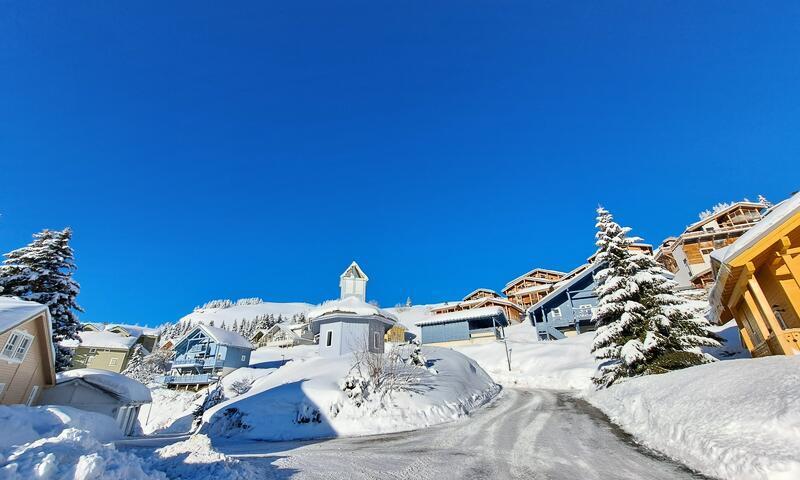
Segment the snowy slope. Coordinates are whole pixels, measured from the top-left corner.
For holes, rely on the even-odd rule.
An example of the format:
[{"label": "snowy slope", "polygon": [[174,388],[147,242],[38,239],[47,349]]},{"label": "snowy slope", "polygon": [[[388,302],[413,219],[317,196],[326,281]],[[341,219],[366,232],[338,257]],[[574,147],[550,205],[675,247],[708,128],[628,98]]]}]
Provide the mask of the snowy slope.
[{"label": "snowy slope", "polygon": [[438,304],[419,305],[415,305],[411,307],[397,307],[384,309],[397,317],[398,322],[403,326],[410,332],[418,336],[420,333],[420,328],[415,325],[418,322],[430,319],[434,315],[429,311],[433,308],[443,305],[443,303],[436,303]]},{"label": "snowy slope", "polygon": [[712,476],[731,479],[800,479],[800,360],[800,356],[790,357],[776,356],[758,359],[740,359],[698,366],[666,374],[635,378],[587,395],[588,400],[606,413],[612,420],[649,447],[656,449],[696,470]]},{"label": "snowy slope", "polygon": [[[346,398],[340,388],[340,382],[349,374],[352,364],[351,356],[333,359],[314,356],[315,347],[285,349],[287,354],[301,353],[270,375],[258,378],[249,392],[206,411],[202,432],[212,437],[232,437],[262,440],[285,440],[367,435],[416,429],[456,419],[483,405],[498,393],[499,388],[477,364],[462,355],[447,349],[428,348],[422,349],[438,374],[420,368],[421,381],[418,392],[398,392],[378,403],[368,403],[358,407]],[[266,353],[264,348],[254,354],[255,362],[262,361],[265,368],[272,368],[276,364]],[[319,421],[306,421],[317,416]],[[239,421],[241,425],[231,426]]]},{"label": "snowy slope", "polygon": [[191,320],[194,324],[200,323],[209,324],[213,319],[215,326],[220,327],[226,324],[230,325],[235,321],[241,322],[242,318],[249,321],[261,315],[272,315],[276,317],[280,315],[285,318],[289,318],[293,315],[302,313],[305,314],[315,306],[311,304],[298,302],[294,303],[284,303],[264,302],[256,305],[236,305],[226,308],[212,308],[198,309],[180,319],[179,322],[184,323]]}]

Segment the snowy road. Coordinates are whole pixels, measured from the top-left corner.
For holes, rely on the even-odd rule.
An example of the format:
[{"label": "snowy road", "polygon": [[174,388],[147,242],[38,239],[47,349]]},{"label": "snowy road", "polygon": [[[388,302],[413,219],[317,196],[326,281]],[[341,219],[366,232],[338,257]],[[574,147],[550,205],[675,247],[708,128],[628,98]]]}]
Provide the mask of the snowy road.
[{"label": "snowy road", "polygon": [[344,438],[311,443],[240,443],[215,446],[221,451],[253,465],[278,478],[307,479],[475,479],[629,479],[633,480],[703,478],[668,460],[639,447],[594,408],[565,394],[550,391],[506,389],[492,405],[463,420],[419,431],[360,438]]}]

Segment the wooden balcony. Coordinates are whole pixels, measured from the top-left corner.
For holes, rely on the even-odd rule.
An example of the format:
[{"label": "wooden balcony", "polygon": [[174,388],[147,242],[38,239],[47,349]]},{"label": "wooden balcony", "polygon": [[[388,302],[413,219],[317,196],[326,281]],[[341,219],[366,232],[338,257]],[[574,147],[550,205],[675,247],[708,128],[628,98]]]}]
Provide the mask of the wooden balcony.
[{"label": "wooden balcony", "polygon": [[770,335],[767,340],[756,346],[752,353],[752,357],[759,357],[773,355],[791,355],[800,354],[800,328],[789,329]]}]

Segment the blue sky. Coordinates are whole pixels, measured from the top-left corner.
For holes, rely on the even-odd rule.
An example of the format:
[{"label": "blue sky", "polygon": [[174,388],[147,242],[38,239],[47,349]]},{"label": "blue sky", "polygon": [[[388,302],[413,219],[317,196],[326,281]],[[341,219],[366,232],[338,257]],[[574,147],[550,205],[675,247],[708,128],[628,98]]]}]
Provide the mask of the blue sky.
[{"label": "blue sky", "polygon": [[338,274],[355,258],[371,278],[367,296],[388,307],[411,296],[415,303],[457,299],[476,287],[502,288],[506,281],[535,266],[569,270],[593,253],[594,209],[600,202],[652,244],[680,231],[713,203],[763,195],[778,201],[800,187],[800,61],[800,4],[793,2],[673,2],[202,2],[0,2],[0,251],[26,245],[34,231],[72,226],[85,320],[155,324],[176,319],[207,299],[258,296],[268,300],[319,302],[338,295]]}]

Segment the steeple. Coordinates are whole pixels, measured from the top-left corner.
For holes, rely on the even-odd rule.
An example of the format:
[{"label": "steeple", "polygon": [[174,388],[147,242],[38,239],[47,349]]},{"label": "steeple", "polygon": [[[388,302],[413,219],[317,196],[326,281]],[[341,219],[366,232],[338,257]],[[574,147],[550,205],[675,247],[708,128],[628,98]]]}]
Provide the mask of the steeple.
[{"label": "steeple", "polygon": [[354,260],[347,269],[341,274],[340,279],[341,298],[354,297],[358,298],[362,301],[366,301],[366,285],[368,278],[358,264]]}]

